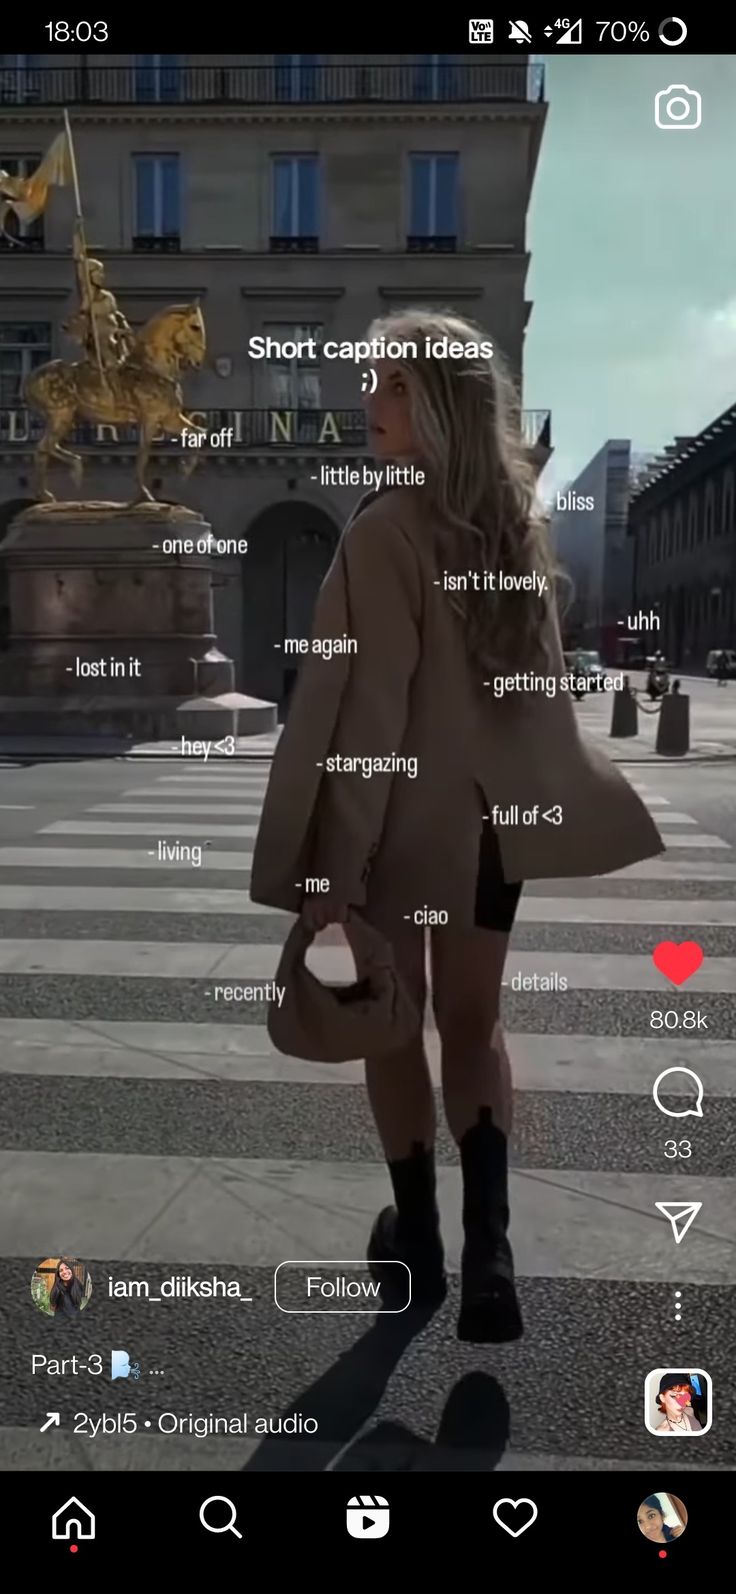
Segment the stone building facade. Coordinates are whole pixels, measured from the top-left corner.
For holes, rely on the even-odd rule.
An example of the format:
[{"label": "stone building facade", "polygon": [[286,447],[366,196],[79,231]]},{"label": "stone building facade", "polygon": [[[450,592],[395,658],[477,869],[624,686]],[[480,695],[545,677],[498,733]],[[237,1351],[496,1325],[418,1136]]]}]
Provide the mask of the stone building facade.
[{"label": "stone building facade", "polygon": [[557,493],[551,519],[551,533],[557,557],[573,583],[563,623],[567,645],[599,651],[606,663],[616,663],[620,620],[627,610],[631,596],[631,545],[627,537],[627,507],[632,449],[628,439],[608,439],[569,486]]},{"label": "stone building facade", "polygon": [[[528,322],[526,218],[545,120],[543,69],[520,57],[385,57],[376,65],[351,57],[229,57],[225,65],[209,56],[0,58],[0,168],[21,175],[33,169],[70,112],[90,252],[104,262],[107,280],[132,325],[141,325],[167,305],[199,300],[207,326],[208,358],[186,383],[186,407],[215,431],[233,432],[227,447],[208,446],[189,480],[180,475],[181,445],[157,448],[150,482],[157,496],[191,504],[223,539],[248,541],[247,555],[217,559],[216,627],[219,646],[235,660],[240,688],[283,703],[293,674],[277,647],[283,636],[306,634],[317,590],[357,491],[323,479],[323,465],[360,465],[367,460],[358,368],[336,360],[266,363],[247,356],[251,335],[358,339],[374,317],[395,307],[448,305],[484,325],[521,385],[525,330]],[[61,327],[74,308],[71,190],[54,188],[46,215],[28,228],[19,248],[0,236],[0,541],[13,514],[34,498],[32,451],[39,424],[23,407],[23,375],[47,359],[79,357]],[[83,497],[126,501],[132,493],[133,438],[118,428],[95,427],[76,435],[85,463]],[[524,432],[540,469],[551,451],[549,412],[526,410]],[[50,483],[58,497],[80,496],[58,465]]]},{"label": "stone building facade", "polygon": [[676,667],[701,672],[710,649],[736,646],[736,404],[693,438],[681,439],[648,474],[640,490],[632,496],[629,508],[629,534],[633,541],[633,605],[644,611],[656,611],[660,622],[649,637],[650,645],[661,648]]}]

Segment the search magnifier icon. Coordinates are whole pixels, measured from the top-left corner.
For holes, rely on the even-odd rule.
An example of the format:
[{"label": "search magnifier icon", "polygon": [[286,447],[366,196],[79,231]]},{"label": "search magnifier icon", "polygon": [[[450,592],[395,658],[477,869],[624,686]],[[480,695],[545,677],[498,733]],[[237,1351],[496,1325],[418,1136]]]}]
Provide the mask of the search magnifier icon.
[{"label": "search magnifier icon", "polygon": [[[222,1533],[226,1531],[231,1531],[241,1540],[243,1536],[235,1525],[236,1519],[236,1509],[234,1503],[226,1497],[218,1496],[211,1496],[202,1503],[199,1514],[201,1522],[205,1529],[214,1533]],[[207,1507],[214,1503],[222,1503],[230,1508],[229,1520],[223,1525],[214,1525],[206,1520],[205,1512]]]}]

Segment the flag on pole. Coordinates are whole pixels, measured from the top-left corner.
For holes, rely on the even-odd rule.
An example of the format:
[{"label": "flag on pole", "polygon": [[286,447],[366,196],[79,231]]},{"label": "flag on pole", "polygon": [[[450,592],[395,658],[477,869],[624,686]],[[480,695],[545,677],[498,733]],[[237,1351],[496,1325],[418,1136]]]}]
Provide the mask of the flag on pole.
[{"label": "flag on pole", "polygon": [[65,130],[54,139],[36,171],[26,178],[17,178],[0,171],[0,200],[4,200],[6,209],[14,212],[21,223],[32,222],[45,211],[51,186],[65,186],[72,181],[72,164],[68,134]]}]

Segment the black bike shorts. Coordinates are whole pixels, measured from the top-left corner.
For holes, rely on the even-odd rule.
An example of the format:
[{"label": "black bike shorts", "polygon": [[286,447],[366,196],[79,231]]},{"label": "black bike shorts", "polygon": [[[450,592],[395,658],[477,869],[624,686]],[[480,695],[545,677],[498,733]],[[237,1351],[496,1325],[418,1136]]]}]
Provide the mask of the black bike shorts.
[{"label": "black bike shorts", "polygon": [[512,929],[524,882],[509,883],[505,880],[497,835],[491,823],[490,816],[486,814],[483,823],[476,890],[475,921],[477,927],[495,931],[509,933]]}]

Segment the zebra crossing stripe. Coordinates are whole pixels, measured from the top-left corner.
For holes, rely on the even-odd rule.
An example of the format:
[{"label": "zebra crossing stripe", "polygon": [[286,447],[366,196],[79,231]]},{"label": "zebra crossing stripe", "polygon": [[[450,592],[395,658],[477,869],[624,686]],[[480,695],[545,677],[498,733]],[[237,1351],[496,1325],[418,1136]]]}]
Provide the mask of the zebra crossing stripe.
[{"label": "zebra crossing stripe", "polygon": [[[294,1161],[274,1163],[267,1159],[78,1153],[66,1147],[63,1152],[7,1151],[2,1154],[2,1187],[14,1191],[14,1201],[0,1205],[0,1255],[22,1258],[47,1255],[49,1212],[54,1212],[57,1232],[74,1235],[78,1255],[154,1263],[227,1264],[231,1267],[271,1266],[285,1257],[317,1257],[325,1242],[325,1216],[328,1212],[332,1256],[362,1257],[366,1234],[385,1197],[385,1168],[377,1163]],[[673,1270],[668,1225],[653,1205],[661,1195],[662,1175],[537,1169],[510,1173],[511,1238],[520,1276],[571,1279],[595,1278],[619,1281],[668,1283]],[[702,1200],[706,1216],[698,1231],[698,1243],[678,1257],[678,1282],[732,1284],[734,1227],[732,1179],[668,1175],[668,1199]],[[458,1169],[439,1167],[438,1186],[449,1267],[457,1272],[462,1244],[461,1199]],[[274,1259],[274,1235],[278,1235],[278,1255]]]},{"label": "zebra crossing stripe", "polygon": [[[279,944],[186,942],[52,939],[0,940],[0,973],[102,977],[148,977],[160,979],[204,978],[221,987],[272,981],[282,952]],[[674,989],[655,968],[650,956],[622,953],[578,953],[559,948],[549,952],[510,951],[506,964],[507,984],[513,975],[544,977],[554,970],[560,981],[567,980],[567,990],[620,991],[652,991],[662,996]],[[736,993],[736,958],[709,956],[687,985],[693,999],[706,993]],[[314,946],[309,953],[309,966],[323,980],[353,980],[355,976],[351,954],[346,946]],[[564,988],[556,1000],[564,1003]]]},{"label": "zebra crossing stripe", "polygon": [[[362,1061],[336,1066],[283,1056],[273,1050],[265,1025],[115,1020],[84,1021],[0,1018],[0,1073],[28,1076],[146,1079],[185,1079],[191,1082],[287,1082],[297,1084],[362,1085],[365,1075]],[[564,1091],[595,1095],[604,1087],[607,1094],[650,1097],[653,1081],[672,1063],[673,1043],[669,1036],[627,1036],[505,1031],[513,1067],[515,1091],[520,1093]],[[707,1098],[736,1097],[736,1072],[733,1068],[733,1045],[731,1041],[703,1040],[685,1035],[676,1041],[677,1063],[701,1073]],[[425,1045],[435,1085],[440,1079],[440,1045],[436,1030],[425,1031]],[[674,1094],[689,1094],[685,1077],[673,1080]]]},{"label": "zebra crossing stripe", "polygon": [[[165,886],[81,885],[18,885],[0,884],[0,911],[85,912],[208,915],[236,915],[242,918],[271,918],[291,922],[291,914],[251,901],[245,882],[239,889]],[[586,897],[545,895],[538,891],[522,895],[517,914],[517,923],[600,925],[736,926],[736,898],[659,899],[648,897]],[[555,889],[555,882],[537,882],[542,885]]]}]

